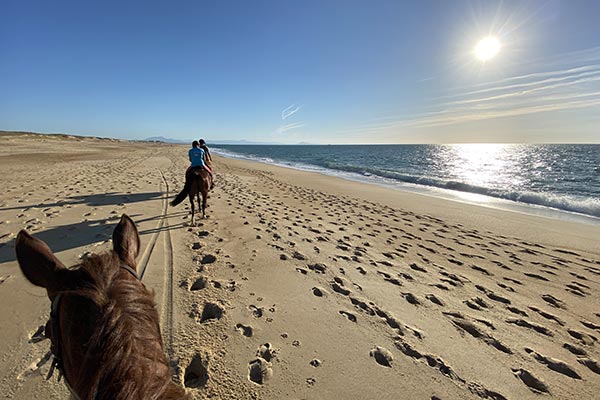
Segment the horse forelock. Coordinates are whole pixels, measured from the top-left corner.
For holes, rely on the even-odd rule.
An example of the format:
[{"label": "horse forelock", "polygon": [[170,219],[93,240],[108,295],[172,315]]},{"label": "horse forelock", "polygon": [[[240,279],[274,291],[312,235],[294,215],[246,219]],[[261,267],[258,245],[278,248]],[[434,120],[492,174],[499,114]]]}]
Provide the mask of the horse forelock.
[{"label": "horse forelock", "polygon": [[[86,314],[90,318],[86,322],[91,325],[91,336],[86,340],[80,363],[71,373],[71,384],[78,393],[85,393],[97,399],[150,399],[159,397],[171,382],[170,371],[162,346],[158,314],[154,301],[154,294],[137,280],[124,278],[121,274],[124,270],[119,267],[121,262],[114,251],[105,254],[92,256],[85,260],[79,268],[80,282],[73,282],[74,288],[64,292],[66,295],[63,301],[79,302],[78,306],[90,308]],[[61,332],[61,335],[76,335],[78,332]],[[78,350],[63,348],[63,359],[65,352]],[[74,317],[81,320],[82,315]]]}]

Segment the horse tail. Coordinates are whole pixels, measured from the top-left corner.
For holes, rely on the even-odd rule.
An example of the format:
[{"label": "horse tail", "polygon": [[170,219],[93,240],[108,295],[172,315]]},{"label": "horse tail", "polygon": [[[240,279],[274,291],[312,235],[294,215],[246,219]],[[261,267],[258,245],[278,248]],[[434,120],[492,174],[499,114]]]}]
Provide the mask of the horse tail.
[{"label": "horse tail", "polygon": [[190,192],[192,181],[198,177],[199,173],[198,169],[193,169],[186,174],[186,179],[184,187],[180,193],[170,203],[171,206],[176,206],[182,202],[183,202]]},{"label": "horse tail", "polygon": [[189,191],[189,188],[184,187],[184,188],[170,203],[171,206],[176,206],[182,202],[187,196]]}]

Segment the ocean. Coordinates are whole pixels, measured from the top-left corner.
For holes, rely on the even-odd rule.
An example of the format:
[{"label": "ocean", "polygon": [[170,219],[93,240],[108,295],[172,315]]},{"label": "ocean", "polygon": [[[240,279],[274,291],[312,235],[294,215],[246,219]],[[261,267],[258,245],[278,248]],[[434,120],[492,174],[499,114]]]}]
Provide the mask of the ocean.
[{"label": "ocean", "polygon": [[240,158],[299,169],[318,172],[347,179],[381,185],[474,203],[557,217],[564,217],[563,213],[591,217],[591,222],[600,222],[600,145],[578,144],[459,144],[453,145],[214,145],[214,152],[225,157]]}]

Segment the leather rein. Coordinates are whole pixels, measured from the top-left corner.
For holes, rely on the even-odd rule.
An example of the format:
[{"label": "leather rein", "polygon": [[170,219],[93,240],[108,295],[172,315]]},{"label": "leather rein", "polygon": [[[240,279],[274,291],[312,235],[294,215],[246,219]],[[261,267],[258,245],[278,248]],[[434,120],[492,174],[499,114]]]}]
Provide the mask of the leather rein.
[{"label": "leather rein", "polygon": [[[62,348],[60,340],[60,324],[59,311],[62,298],[62,293],[58,293],[55,297],[51,304],[51,310],[49,323],[51,328],[49,336],[46,328],[45,336],[50,338],[51,342],[51,351],[53,358],[51,366],[46,378],[48,380],[53,376],[55,369],[59,371],[58,380],[59,382],[64,375],[64,381],[67,388],[75,400],[80,400],[80,397],[75,393],[66,376],[62,356]],[[131,267],[121,262],[120,267],[128,272],[138,280],[140,280],[140,278],[135,270]]]}]

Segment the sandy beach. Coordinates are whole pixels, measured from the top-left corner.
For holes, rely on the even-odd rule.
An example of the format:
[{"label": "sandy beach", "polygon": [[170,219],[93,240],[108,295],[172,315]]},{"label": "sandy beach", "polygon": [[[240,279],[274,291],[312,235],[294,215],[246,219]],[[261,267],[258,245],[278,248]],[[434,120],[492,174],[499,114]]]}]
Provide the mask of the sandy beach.
[{"label": "sandy beach", "polygon": [[64,264],[75,265],[84,255],[109,250],[111,233],[123,212],[132,217],[141,233],[142,251],[137,262],[144,283],[155,290],[165,349],[172,362],[174,379],[199,399],[477,399],[597,399],[600,382],[600,226],[559,220],[472,205],[253,162],[215,157],[216,186],[208,201],[207,218],[190,227],[188,200],[173,209],[167,202],[182,188],[187,161],[187,146],[82,137],[0,133],[0,303],[0,391],[6,399],[66,399],[69,395],[62,382],[44,380],[49,368],[49,340],[41,340],[39,328],[47,321],[51,307],[44,290],[27,283],[15,260],[14,239],[20,228],[47,242]]}]

